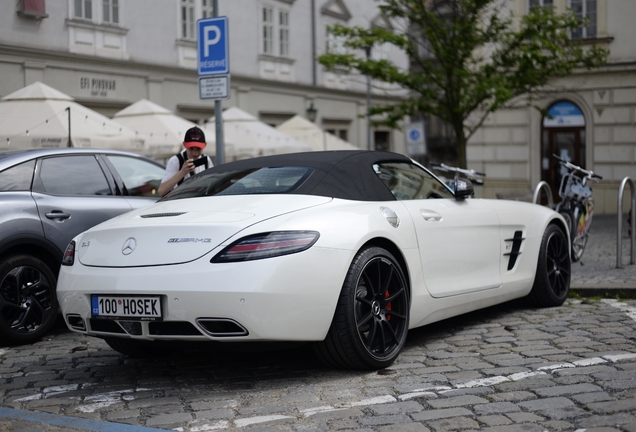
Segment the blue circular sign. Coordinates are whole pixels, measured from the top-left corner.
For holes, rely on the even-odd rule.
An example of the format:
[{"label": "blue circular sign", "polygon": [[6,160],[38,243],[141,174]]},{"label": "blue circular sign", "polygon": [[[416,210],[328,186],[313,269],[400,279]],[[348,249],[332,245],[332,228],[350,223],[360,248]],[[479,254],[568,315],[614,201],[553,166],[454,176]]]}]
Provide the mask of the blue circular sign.
[{"label": "blue circular sign", "polygon": [[411,141],[419,141],[420,139],[420,131],[416,129],[414,129],[409,132],[409,137]]}]

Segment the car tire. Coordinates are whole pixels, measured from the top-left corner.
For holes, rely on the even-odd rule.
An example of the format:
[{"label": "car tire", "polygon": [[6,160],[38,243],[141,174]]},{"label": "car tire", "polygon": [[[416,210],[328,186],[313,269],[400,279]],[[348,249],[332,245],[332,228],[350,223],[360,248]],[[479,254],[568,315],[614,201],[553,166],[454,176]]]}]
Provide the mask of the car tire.
[{"label": "car tire", "polygon": [[168,354],[169,352],[165,345],[161,345],[157,342],[135,340],[122,338],[104,338],[105,342],[114,350],[122,354],[137,358],[147,358],[160,356]]},{"label": "car tire", "polygon": [[373,370],[385,368],[392,364],[399,354],[404,345],[408,330],[410,305],[408,287],[403,271],[392,254],[384,249],[377,247],[368,247],[360,251],[355,257],[346,276],[337,304],[333,320],[325,340],[315,344],[315,351],[321,360],[332,367],[351,369]]},{"label": "car tire", "polygon": [[567,237],[557,225],[551,224],[546,229],[542,238],[539,254],[537,268],[534,283],[531,291],[529,295],[530,300],[537,306],[542,307],[552,307],[562,305],[568,296],[571,276],[570,246],[567,241]]},{"label": "car tire", "polygon": [[55,323],[58,311],[58,304],[56,294],[56,277],[48,266],[40,259],[27,255],[19,254],[5,257],[0,260],[0,337],[9,344],[26,344],[35,342],[49,332]]}]

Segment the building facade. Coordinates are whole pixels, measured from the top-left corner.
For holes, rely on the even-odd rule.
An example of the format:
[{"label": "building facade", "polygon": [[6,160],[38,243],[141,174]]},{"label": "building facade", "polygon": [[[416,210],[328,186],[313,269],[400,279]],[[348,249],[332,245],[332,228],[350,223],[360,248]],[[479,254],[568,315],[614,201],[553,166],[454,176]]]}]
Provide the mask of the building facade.
[{"label": "building facade", "polygon": [[[196,21],[214,15],[212,0],[18,0],[4,4],[0,19],[0,98],[36,81],[40,81],[73,97],[78,102],[108,116],[143,98],[156,103],[191,121],[202,123],[214,115],[214,101],[200,99],[197,70]],[[218,0],[218,16],[228,16],[230,55],[231,97],[223,102],[223,108],[237,106],[271,125],[279,124],[295,115],[314,116],[318,125],[361,148],[369,146],[405,153],[404,135],[401,131],[375,127],[367,134],[366,106],[367,86],[365,77],[337,71],[327,71],[314,60],[328,50],[345,50],[340,41],[330,36],[327,27],[335,23],[363,26],[392,26],[381,15],[376,2],[365,0]],[[373,104],[389,103],[402,96],[399,89],[373,82],[369,92]],[[372,53],[407,68],[409,62],[401,52],[383,46]]]},{"label": "building facade", "polygon": [[[556,154],[569,158],[573,163],[594,171],[603,177],[601,183],[593,184],[596,213],[617,213],[619,183],[627,176],[636,181],[636,48],[633,42],[636,38],[636,28],[631,23],[636,14],[636,2],[631,0],[508,0],[515,16],[520,17],[532,6],[549,7],[560,13],[569,8],[589,19],[589,26],[577,30],[572,35],[573,42],[587,45],[596,44],[608,49],[610,53],[607,65],[597,70],[579,70],[572,76],[554,82],[554,87],[564,89],[547,96],[538,103],[550,115],[544,116],[535,108],[525,108],[502,110],[491,115],[483,126],[471,139],[467,147],[468,167],[487,174],[486,182],[479,192],[483,197],[510,196],[510,191],[517,191],[521,195],[534,189],[541,180],[546,181],[554,188],[559,177],[557,162],[550,155]],[[628,191],[623,199],[627,206],[631,198]]]}]

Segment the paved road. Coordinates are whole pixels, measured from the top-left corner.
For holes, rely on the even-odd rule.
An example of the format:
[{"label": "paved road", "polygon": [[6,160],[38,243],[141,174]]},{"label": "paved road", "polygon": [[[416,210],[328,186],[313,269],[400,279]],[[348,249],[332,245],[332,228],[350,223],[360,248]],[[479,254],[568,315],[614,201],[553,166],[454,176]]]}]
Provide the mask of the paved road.
[{"label": "paved road", "polygon": [[[46,339],[30,346],[0,348],[0,431],[72,431],[147,432],[153,430],[206,431],[210,430],[307,431],[347,430],[358,431],[486,431],[490,432],[541,431],[636,431],[636,300],[586,299],[571,298],[560,308],[533,309],[518,301],[480,311],[411,331],[403,352],[391,369],[378,372],[335,371],[318,364],[308,346],[227,349],[221,345],[198,351],[186,346],[176,355],[148,360],[131,359],[113,352],[103,341],[70,333],[61,325]],[[636,289],[636,265],[615,270],[616,229],[609,217],[596,217],[593,234],[581,265],[573,268],[573,284],[581,292],[592,293],[594,289]]]},{"label": "paved road", "polygon": [[[491,308],[411,331],[404,352],[389,370],[378,372],[339,371],[321,367],[307,347],[245,352],[213,348],[206,351],[182,351],[177,355],[149,360],[129,359],[110,350],[102,341],[59,330],[44,341],[25,347],[3,348],[0,357],[0,407],[26,410],[26,414],[45,413],[53,416],[26,422],[20,410],[15,417],[19,422],[7,417],[6,411],[0,411],[0,430],[93,430],[114,431],[123,424],[186,431],[223,430],[255,430],[321,431],[337,429],[363,431],[532,431],[555,430],[636,431],[636,301],[581,300],[573,299],[560,308],[532,309],[518,302]],[[73,419],[100,421],[73,425]]]}]

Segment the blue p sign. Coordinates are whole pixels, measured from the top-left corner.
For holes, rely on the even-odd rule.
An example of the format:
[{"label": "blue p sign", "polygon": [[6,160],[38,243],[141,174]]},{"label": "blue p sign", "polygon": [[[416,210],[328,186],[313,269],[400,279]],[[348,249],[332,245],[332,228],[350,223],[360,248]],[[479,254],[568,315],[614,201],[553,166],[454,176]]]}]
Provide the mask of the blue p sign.
[{"label": "blue p sign", "polygon": [[204,75],[227,74],[229,71],[229,50],[228,21],[227,17],[217,17],[198,20],[197,25],[198,76]]}]

